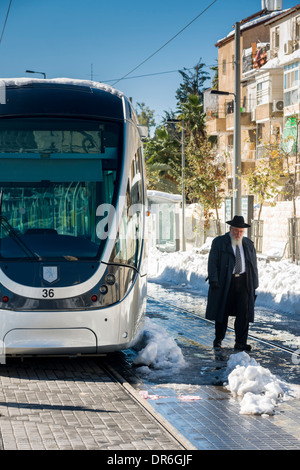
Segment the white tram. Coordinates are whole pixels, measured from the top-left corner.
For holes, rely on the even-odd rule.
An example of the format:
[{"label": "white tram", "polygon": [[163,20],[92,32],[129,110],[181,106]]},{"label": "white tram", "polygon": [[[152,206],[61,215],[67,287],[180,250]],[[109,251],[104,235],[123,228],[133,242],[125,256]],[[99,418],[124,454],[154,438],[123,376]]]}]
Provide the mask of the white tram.
[{"label": "white tram", "polygon": [[99,354],[129,348],[143,326],[146,298],[145,180],[141,138],[137,119],[130,103],[123,94],[105,85],[94,82],[63,79],[47,80],[5,79],[0,81],[1,93],[0,120],[0,338],[6,355]]}]

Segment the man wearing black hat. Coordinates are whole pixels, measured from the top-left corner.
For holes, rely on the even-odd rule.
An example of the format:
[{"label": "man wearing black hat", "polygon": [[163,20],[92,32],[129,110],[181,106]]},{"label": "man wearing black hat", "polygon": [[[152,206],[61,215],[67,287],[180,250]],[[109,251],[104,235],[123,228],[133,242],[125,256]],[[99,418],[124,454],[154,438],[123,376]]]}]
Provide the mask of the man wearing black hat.
[{"label": "man wearing black hat", "polygon": [[244,222],[243,216],[234,216],[233,220],[226,222],[230,227],[230,231],[222,236],[216,237],[213,241],[210,252],[208,262],[208,274],[209,286],[208,299],[206,311],[206,318],[210,320],[215,320],[215,330],[216,336],[214,342],[214,347],[220,347],[226,333],[229,316],[235,316],[235,344],[234,349],[241,351],[248,351],[252,348],[247,343],[249,323],[254,321],[254,313],[255,291],[258,286],[258,277],[256,253],[254,245],[250,239],[244,236],[244,229],[250,226]]}]

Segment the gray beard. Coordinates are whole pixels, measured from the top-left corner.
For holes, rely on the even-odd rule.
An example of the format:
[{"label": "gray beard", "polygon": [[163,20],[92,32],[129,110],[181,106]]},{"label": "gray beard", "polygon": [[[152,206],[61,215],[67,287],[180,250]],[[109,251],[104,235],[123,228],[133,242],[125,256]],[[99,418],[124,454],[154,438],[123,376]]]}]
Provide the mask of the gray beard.
[{"label": "gray beard", "polygon": [[237,239],[233,238],[231,234],[230,233],[231,242],[233,246],[237,246],[241,247],[242,246],[242,242],[243,238],[242,236],[240,239]]}]

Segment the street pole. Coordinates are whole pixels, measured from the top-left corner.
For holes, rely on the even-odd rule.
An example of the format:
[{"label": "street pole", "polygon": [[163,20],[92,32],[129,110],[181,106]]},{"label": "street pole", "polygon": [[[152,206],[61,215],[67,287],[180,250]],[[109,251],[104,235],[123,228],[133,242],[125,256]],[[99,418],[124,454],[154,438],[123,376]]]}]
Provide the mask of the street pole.
[{"label": "street pole", "polygon": [[185,234],[185,229],[184,225],[185,217],[185,160],[184,139],[184,129],[183,122],[182,120],[181,140],[182,140],[181,144],[182,168],[182,251],[186,251]]},{"label": "street pole", "polygon": [[240,105],[241,101],[240,96],[240,24],[238,21],[235,25],[235,72],[234,115],[234,162],[233,189],[233,215],[241,215],[241,129],[240,125],[241,117]]}]

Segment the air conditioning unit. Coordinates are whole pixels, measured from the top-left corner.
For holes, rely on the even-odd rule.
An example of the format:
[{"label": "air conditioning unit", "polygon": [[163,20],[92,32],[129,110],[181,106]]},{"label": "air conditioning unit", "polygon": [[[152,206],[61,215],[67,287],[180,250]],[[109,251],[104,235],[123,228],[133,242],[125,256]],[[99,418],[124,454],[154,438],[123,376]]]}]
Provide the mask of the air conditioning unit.
[{"label": "air conditioning unit", "polygon": [[273,112],[278,112],[283,111],[284,106],[284,102],[281,100],[274,100],[273,103]]},{"label": "air conditioning unit", "polygon": [[293,52],[293,48],[292,41],[289,40],[284,43],[284,54],[291,54]]}]

